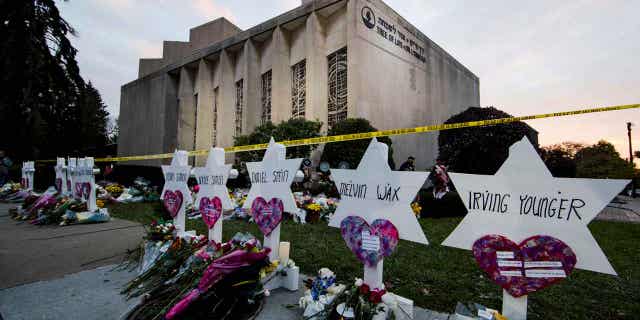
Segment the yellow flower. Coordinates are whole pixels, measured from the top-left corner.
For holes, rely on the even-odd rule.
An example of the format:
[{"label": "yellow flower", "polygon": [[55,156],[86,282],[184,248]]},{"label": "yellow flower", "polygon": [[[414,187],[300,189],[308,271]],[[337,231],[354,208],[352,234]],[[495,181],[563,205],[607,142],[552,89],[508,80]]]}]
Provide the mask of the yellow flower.
[{"label": "yellow flower", "polygon": [[307,209],[313,211],[319,211],[323,208],[318,204],[314,203],[307,205]]},{"label": "yellow flower", "polygon": [[96,204],[98,208],[104,208],[105,204],[106,203],[102,200],[96,200]]},{"label": "yellow flower", "polygon": [[413,211],[416,216],[419,216],[422,209],[418,202],[413,202],[411,205]]}]

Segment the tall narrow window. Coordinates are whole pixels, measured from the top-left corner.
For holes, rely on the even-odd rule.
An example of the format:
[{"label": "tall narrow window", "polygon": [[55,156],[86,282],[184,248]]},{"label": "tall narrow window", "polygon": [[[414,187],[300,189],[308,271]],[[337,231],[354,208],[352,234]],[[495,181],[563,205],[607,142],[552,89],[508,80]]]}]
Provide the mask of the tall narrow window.
[{"label": "tall narrow window", "polygon": [[194,95],[194,117],[193,144],[194,151],[197,147],[197,138],[198,118],[198,95],[196,92]]},{"label": "tall narrow window", "polygon": [[292,66],[292,118],[305,118],[306,87],[306,60],[302,60],[302,61]]},{"label": "tall narrow window", "polygon": [[328,56],[328,123],[329,127],[333,126],[334,124],[347,118],[347,112],[348,108],[347,103],[347,48],[345,47]]},{"label": "tall narrow window", "polygon": [[238,136],[242,134],[243,107],[243,79],[236,82],[236,93],[235,124],[235,135]]},{"label": "tall narrow window", "polygon": [[262,93],[261,100],[262,106],[261,123],[264,124],[271,121],[271,106],[272,84],[272,71],[270,70],[262,75],[262,86],[261,84]]},{"label": "tall narrow window", "polygon": [[211,129],[212,127],[211,136],[212,146],[216,146],[217,123],[217,119],[218,99],[218,87],[214,88],[213,97],[212,124]]}]

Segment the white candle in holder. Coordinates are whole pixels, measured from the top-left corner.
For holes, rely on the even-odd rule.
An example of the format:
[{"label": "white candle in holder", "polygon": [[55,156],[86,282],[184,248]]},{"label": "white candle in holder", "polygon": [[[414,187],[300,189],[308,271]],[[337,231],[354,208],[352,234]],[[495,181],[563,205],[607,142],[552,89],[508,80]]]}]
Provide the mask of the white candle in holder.
[{"label": "white candle in holder", "polygon": [[283,266],[284,266],[288,263],[290,252],[290,242],[280,242],[279,249],[280,261]]}]

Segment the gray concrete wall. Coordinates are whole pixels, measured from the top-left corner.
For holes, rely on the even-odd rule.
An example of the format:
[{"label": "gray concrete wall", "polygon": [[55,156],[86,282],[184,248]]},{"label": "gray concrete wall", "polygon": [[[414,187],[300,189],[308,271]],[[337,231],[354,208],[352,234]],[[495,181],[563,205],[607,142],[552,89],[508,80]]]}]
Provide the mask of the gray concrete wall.
[{"label": "gray concrete wall", "polygon": [[219,18],[212,21],[190,29],[189,41],[191,50],[197,50],[218,42],[234,35],[242,31],[241,29],[225,18]]},{"label": "gray concrete wall", "polygon": [[[441,123],[470,106],[479,106],[479,81],[477,77],[380,0],[360,0],[338,1],[316,0],[243,32],[225,20],[219,20],[191,29],[190,42],[164,41],[163,66],[159,71],[150,71],[160,64],[159,59],[141,59],[140,74],[145,76],[123,87],[121,113],[123,131],[120,154],[133,154],[170,152],[176,147],[187,150],[207,149],[213,145],[224,147],[232,145],[235,132],[236,81],[244,80],[242,133],[249,133],[259,124],[262,111],[261,100],[261,75],[268,70],[272,70],[272,122],[288,121],[292,113],[291,66],[306,59],[306,87],[305,118],[322,121],[326,130],[328,102],[328,55],[346,46],[348,54],[348,117],[368,118],[377,129],[403,128]],[[410,155],[416,156],[420,170],[431,166],[437,156],[437,133],[394,137],[395,160],[398,165]],[[368,26],[362,16],[365,11],[374,16]],[[214,120],[217,126],[215,141],[211,138]],[[218,93],[216,113],[213,108],[216,89]],[[152,138],[148,132],[155,128],[160,130]],[[153,127],[147,121],[165,121]],[[216,38],[228,33],[233,35],[223,40]],[[194,162],[199,165],[205,163],[203,158]],[[205,46],[209,41],[218,41],[213,45]]]},{"label": "gray concrete wall", "polygon": [[[120,118],[119,122],[120,132],[118,150],[118,156],[140,155],[170,152],[175,146],[175,125],[171,125],[175,118],[175,105],[171,100],[175,98],[174,82],[169,74],[157,74],[129,83],[121,88]],[[148,161],[137,161],[126,164],[143,165],[159,165],[161,161],[152,160]]]},{"label": "gray concrete wall", "polygon": [[[349,116],[367,118],[379,129],[404,128],[442,123],[451,116],[460,112],[471,106],[479,106],[479,81],[477,77],[382,2],[378,0],[352,0],[349,5],[351,18],[347,29],[355,31],[349,34]],[[416,157],[418,168],[425,170],[433,164],[437,156],[437,133],[393,137],[394,158],[398,167],[408,156]],[[375,17],[375,23],[367,26],[363,18],[363,13],[371,11]],[[413,52],[406,52],[405,45]]]}]

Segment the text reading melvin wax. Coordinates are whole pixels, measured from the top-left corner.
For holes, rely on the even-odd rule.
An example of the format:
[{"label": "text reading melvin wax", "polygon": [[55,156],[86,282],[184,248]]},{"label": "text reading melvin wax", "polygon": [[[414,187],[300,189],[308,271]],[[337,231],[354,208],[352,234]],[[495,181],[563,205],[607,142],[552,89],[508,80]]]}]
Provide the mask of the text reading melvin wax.
[{"label": "text reading melvin wax", "polygon": [[497,193],[488,191],[480,192],[468,191],[468,210],[479,210],[487,212],[502,213],[509,213],[513,202],[517,208],[520,215],[529,215],[540,218],[555,219],[568,221],[574,219],[582,220],[580,209],[586,205],[584,200],[577,198],[563,196],[562,192],[558,192],[556,196],[542,196],[533,194],[522,194],[514,196],[507,193]]}]

